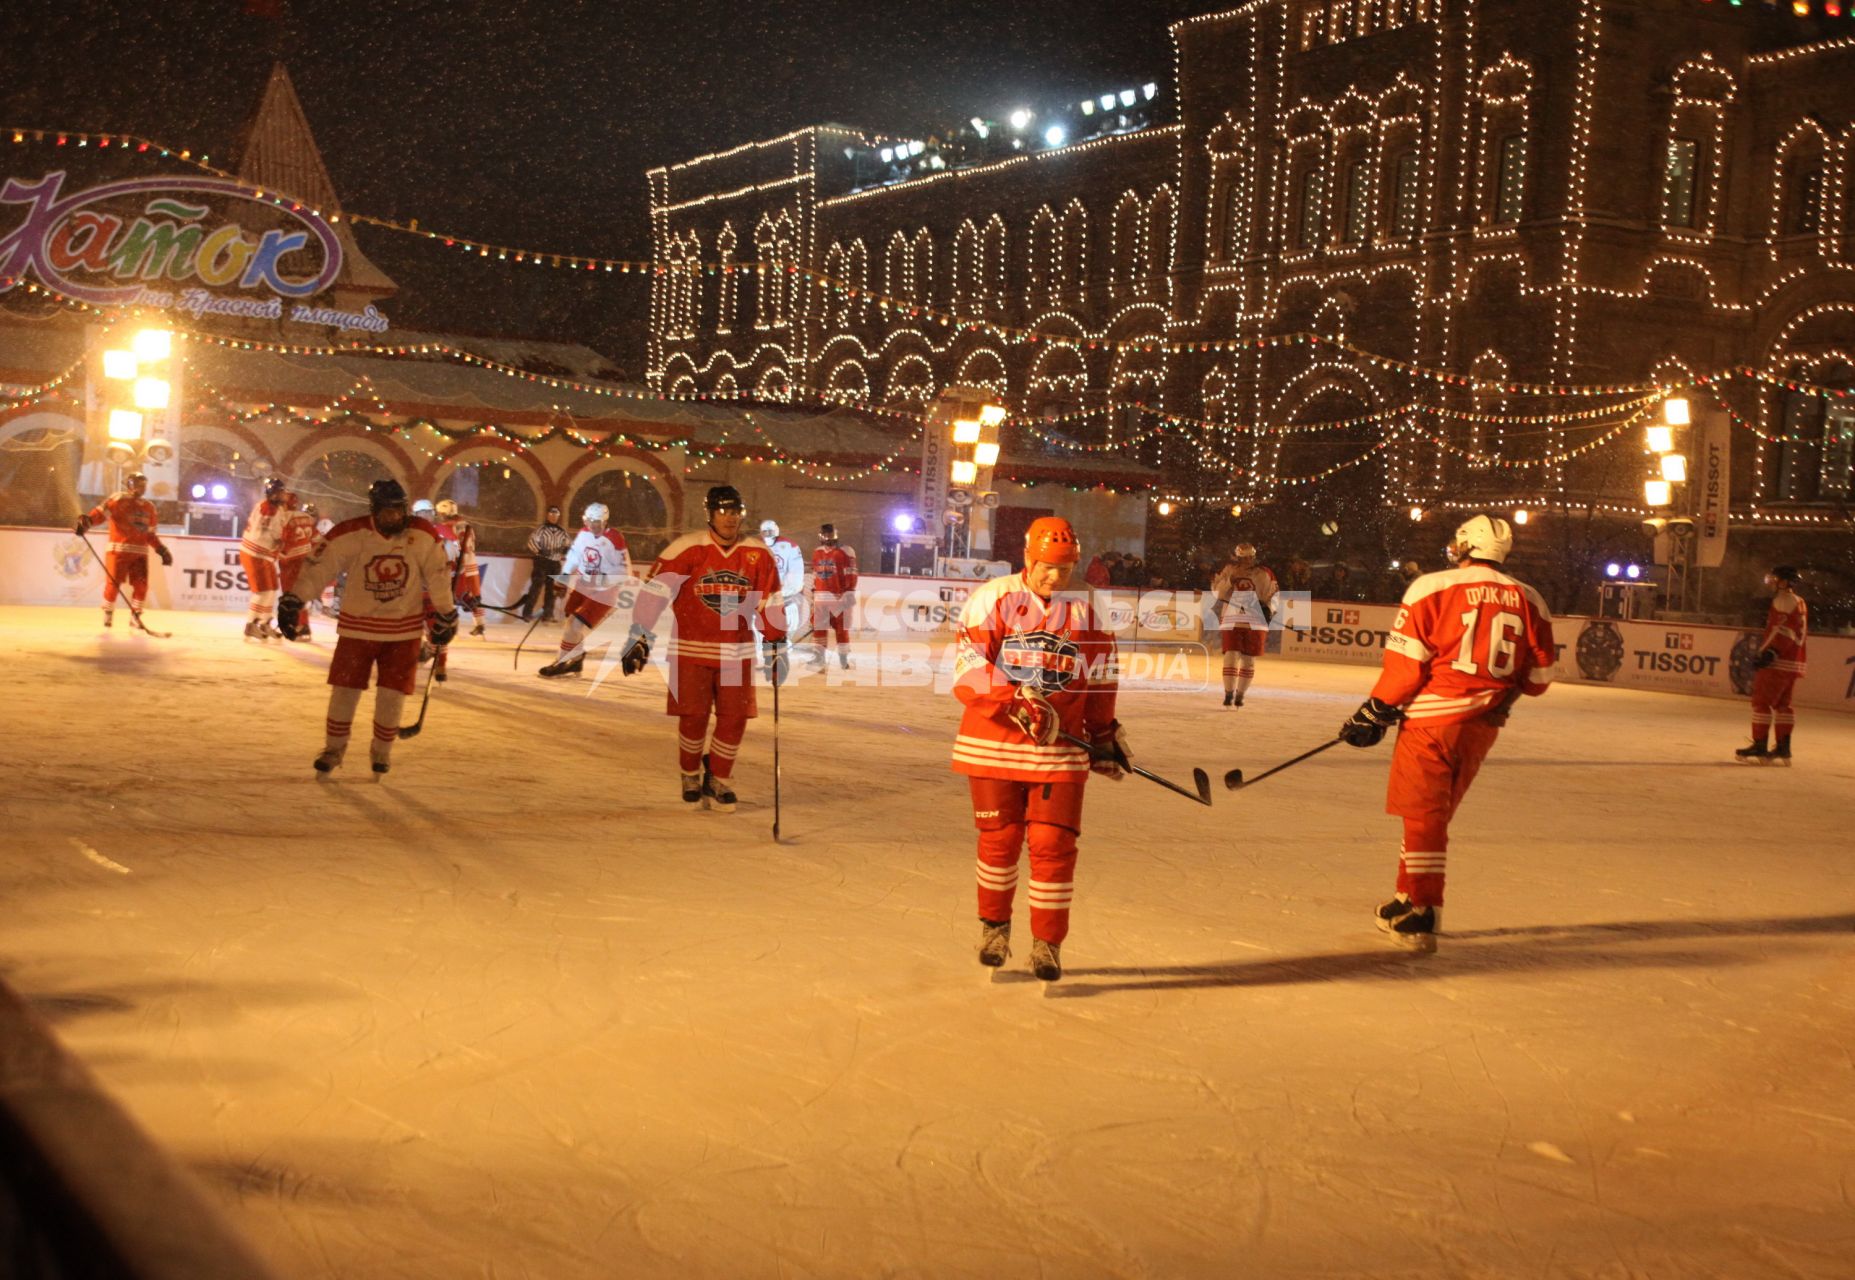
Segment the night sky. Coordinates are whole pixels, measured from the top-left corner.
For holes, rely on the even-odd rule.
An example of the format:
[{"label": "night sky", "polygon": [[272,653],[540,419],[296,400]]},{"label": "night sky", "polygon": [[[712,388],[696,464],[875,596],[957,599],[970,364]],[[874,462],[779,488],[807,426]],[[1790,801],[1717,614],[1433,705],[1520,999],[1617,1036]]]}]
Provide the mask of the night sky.
[{"label": "night sky", "polygon": [[[1168,21],[1222,7],[1204,0],[977,0],[923,5],[821,0],[800,4],[643,0],[592,3],[279,0],[280,22],[246,12],[271,8],[262,0],[166,0],[146,8],[81,0],[29,0],[6,19],[7,75],[0,79],[0,124],[139,134],[227,161],[279,52],[288,66],[344,207],[499,243],[606,257],[648,257],[645,169],[827,120],[903,135],[927,133],[937,121],[1052,103],[1172,76]],[[386,308],[398,325],[588,341],[640,373],[644,290],[637,277],[574,278],[568,271],[515,271],[384,230],[361,228],[361,247],[402,285]],[[53,160],[43,149],[9,153],[7,172],[37,174]]]}]

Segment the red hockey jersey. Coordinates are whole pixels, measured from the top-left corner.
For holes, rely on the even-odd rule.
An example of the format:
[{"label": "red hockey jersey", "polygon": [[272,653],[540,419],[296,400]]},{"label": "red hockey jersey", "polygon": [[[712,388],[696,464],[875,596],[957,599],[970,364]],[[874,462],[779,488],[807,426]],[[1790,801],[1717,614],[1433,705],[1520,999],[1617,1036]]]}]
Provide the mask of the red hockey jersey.
[{"label": "red hockey jersey", "polygon": [[240,552],[261,559],[275,560],[279,558],[283,526],[287,510],[282,504],[261,498],[250,512],[240,545]]},{"label": "red hockey jersey", "polygon": [[337,625],[337,635],[367,640],[388,641],[418,638],[424,630],[426,596],[435,612],[446,613],[455,608],[443,545],[433,524],[412,517],[401,532],[390,537],[379,533],[369,515],[337,523],[318,544],[293,585],[292,593],[305,600],[315,600],[339,574],[346,573]]},{"label": "red hockey jersey", "polygon": [[1803,599],[1788,589],[1775,594],[1769,609],[1761,648],[1771,648],[1778,656],[1769,669],[1802,677],[1806,669],[1806,640],[1808,628],[1807,607]]},{"label": "red hockey jersey", "polygon": [[116,553],[146,556],[151,548],[163,547],[157,531],[158,519],[156,508],[152,502],[122,491],[111,495],[86,514],[87,523],[94,526],[107,520],[109,527],[109,550]]},{"label": "red hockey jersey", "polygon": [[317,516],[298,510],[292,510],[286,514],[282,524],[280,538],[280,557],[286,560],[296,559],[311,554],[317,535]]},{"label": "red hockey jersey", "polygon": [[1019,685],[1029,684],[1047,697],[1060,718],[1062,732],[1087,740],[1113,722],[1118,688],[1118,658],[1114,640],[1100,624],[1086,593],[1060,593],[1046,601],[1030,590],[1019,573],[988,581],[971,595],[963,611],[955,661],[953,691],[965,707],[952,754],[952,770],[966,775],[1030,782],[1075,781],[1087,775],[1090,759],[1085,749],[1060,740],[1048,746],[1035,743],[1009,718],[1008,709]]},{"label": "red hockey jersey", "polygon": [[1387,641],[1381,674],[1371,693],[1377,699],[1404,708],[1409,721],[1435,726],[1475,719],[1516,688],[1528,696],[1542,695],[1550,684],[1557,655],[1548,610],[1538,592],[1491,565],[1474,564],[1418,577],[1407,590]]},{"label": "red hockey jersey", "polygon": [[821,545],[815,549],[812,558],[814,595],[839,596],[853,591],[857,583],[857,561],[854,551],[844,546]]},{"label": "red hockey jersey", "polygon": [[707,530],[683,535],[665,547],[644,578],[647,585],[634,609],[634,623],[653,631],[666,606],[673,612],[667,656],[707,667],[721,667],[724,663],[752,661],[755,651],[754,618],[767,639],[782,640],[786,637],[783,602],[772,551],[759,538],[743,538],[725,548]]}]

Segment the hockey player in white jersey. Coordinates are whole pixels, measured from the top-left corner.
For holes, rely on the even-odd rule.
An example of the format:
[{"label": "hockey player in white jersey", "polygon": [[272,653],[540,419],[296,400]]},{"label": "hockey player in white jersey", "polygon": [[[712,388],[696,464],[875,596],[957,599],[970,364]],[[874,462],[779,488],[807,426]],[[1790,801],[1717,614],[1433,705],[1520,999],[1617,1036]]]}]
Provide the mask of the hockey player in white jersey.
[{"label": "hockey player in white jersey", "polygon": [[631,572],[628,544],[620,531],[608,527],[610,512],[604,504],[595,502],[583,509],[583,524],[567,551],[564,568],[569,580],[563,615],[566,619],[556,660],[536,672],[543,679],[579,674],[583,666],[585,637],[610,615],[618,594]]},{"label": "hockey player in white jersey", "polygon": [[762,541],[771,549],[785,606],[786,631],[789,636],[797,636],[803,633],[804,587],[806,558],[801,548],[791,540],[782,537],[778,523],[771,519],[761,521],[759,528]]}]

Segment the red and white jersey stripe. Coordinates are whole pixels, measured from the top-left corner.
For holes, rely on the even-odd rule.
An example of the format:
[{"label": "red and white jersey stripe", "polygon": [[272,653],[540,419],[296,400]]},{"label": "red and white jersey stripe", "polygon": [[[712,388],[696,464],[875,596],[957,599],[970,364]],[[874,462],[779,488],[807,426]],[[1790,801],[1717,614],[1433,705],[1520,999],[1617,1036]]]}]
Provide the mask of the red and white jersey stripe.
[{"label": "red and white jersey stripe", "polygon": [[1775,594],[1768,612],[1766,630],[1760,648],[1771,648],[1778,655],[1768,669],[1800,676],[1806,672],[1808,621],[1807,605],[1804,600],[1787,588]]}]

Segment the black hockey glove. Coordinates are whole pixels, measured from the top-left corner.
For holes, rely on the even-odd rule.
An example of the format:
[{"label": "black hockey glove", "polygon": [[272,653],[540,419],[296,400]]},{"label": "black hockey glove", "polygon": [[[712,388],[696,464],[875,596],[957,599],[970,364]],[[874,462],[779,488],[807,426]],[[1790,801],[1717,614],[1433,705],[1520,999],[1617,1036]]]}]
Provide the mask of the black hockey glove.
[{"label": "black hockey glove", "polygon": [[1778,655],[1775,649],[1768,647],[1759,650],[1753,661],[1754,668],[1761,670],[1771,666],[1778,660]]},{"label": "black hockey glove", "polygon": [[631,676],[641,671],[648,666],[654,634],[634,623],[630,630],[625,648],[621,657],[621,671],[624,676]]},{"label": "black hockey glove", "polygon": [[84,515],[80,515],[77,519],[73,527],[76,534],[82,536],[86,534],[90,526],[88,517]]},{"label": "black hockey glove", "polygon": [[430,616],[428,623],[428,633],[432,644],[439,648],[447,646],[457,635],[459,616],[456,608],[441,614],[435,613]]},{"label": "black hockey glove", "polygon": [[789,679],[790,667],[787,642],[783,639],[766,639],[764,643],[764,660],[768,682],[775,685],[783,685]]},{"label": "black hockey glove", "polygon": [[279,599],[277,609],[277,628],[287,639],[296,640],[305,628],[302,618],[304,603],[299,597],[291,593],[285,593]]},{"label": "black hockey glove", "polygon": [[1381,742],[1387,730],[1405,717],[1401,709],[1370,696],[1340,729],[1338,736],[1350,745],[1360,748],[1372,747]]},{"label": "black hockey glove", "polygon": [[172,565],[173,561],[173,557],[171,551],[163,545],[156,548],[159,557],[163,566],[168,567]]}]

